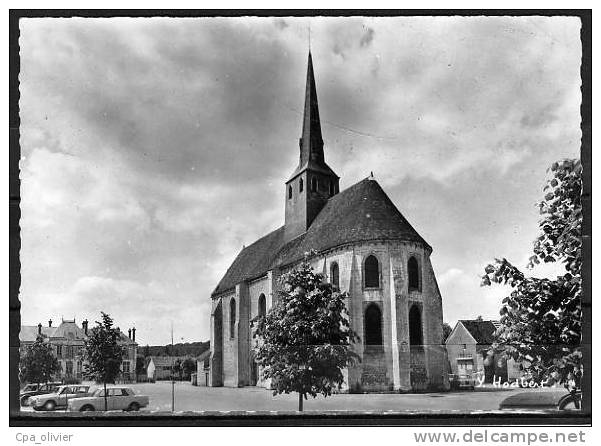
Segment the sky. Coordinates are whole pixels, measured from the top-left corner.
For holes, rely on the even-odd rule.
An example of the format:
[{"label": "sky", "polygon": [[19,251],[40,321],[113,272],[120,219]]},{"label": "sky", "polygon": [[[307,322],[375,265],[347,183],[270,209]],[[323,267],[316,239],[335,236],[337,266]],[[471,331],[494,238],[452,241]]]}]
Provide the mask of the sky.
[{"label": "sky", "polygon": [[[372,173],[406,218],[433,248],[431,259],[442,295],[444,320],[450,323],[479,316],[495,319],[507,288],[479,286],[484,266],[499,256],[525,267],[537,232],[538,208],[549,165],[557,159],[580,156],[580,23],[577,18],[559,17],[247,18],[27,19],[20,20],[21,226],[22,323],[28,325],[71,319],[96,321],[105,310],[123,330],[135,326],[140,345],[170,343],[172,322],[175,342],[209,340],[210,294],[242,247],[284,224],[284,183],[297,165],[309,41],[313,57],[326,161],[340,177],[341,191]],[[543,267],[530,273],[539,276],[555,274],[556,268]]]}]

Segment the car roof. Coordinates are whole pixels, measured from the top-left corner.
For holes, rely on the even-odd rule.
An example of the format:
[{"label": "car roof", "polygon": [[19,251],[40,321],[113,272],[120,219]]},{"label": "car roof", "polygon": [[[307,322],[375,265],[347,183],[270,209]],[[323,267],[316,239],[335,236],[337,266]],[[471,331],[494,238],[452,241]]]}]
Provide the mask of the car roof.
[{"label": "car roof", "polygon": [[556,406],[561,398],[569,394],[566,390],[553,390],[539,391],[535,390],[533,391],[521,392],[510,396],[501,402],[501,407],[539,407]]}]

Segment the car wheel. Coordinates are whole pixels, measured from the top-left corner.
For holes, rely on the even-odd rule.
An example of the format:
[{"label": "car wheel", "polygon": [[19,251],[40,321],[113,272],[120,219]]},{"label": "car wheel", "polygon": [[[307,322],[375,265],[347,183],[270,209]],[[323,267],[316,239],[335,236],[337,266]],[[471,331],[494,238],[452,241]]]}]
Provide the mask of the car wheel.
[{"label": "car wheel", "polygon": [[52,411],[55,409],[56,405],[56,404],[54,401],[50,400],[44,404],[44,409],[48,411]]},{"label": "car wheel", "polygon": [[574,410],[580,410],[580,405],[578,399],[571,395],[569,395],[560,401],[558,406],[559,410],[573,411]]},{"label": "car wheel", "polygon": [[82,412],[93,411],[95,410],[93,406],[89,405],[85,405],[79,410]]},{"label": "car wheel", "polygon": [[128,410],[131,411],[138,411],[140,409],[140,405],[139,404],[134,402],[130,404]]}]

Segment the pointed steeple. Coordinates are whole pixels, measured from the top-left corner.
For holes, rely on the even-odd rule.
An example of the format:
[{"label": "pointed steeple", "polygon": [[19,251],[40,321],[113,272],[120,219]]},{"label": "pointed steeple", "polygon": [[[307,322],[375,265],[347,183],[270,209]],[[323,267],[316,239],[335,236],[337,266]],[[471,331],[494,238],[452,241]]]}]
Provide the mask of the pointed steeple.
[{"label": "pointed steeple", "polygon": [[315,161],[319,163],[324,163],[323,145],[316,88],[314,74],[311,52],[309,50],[306,84],[305,99],[302,134],[300,141],[300,164],[303,165],[311,161]]},{"label": "pointed steeple", "polygon": [[300,153],[298,166],[286,183],[285,240],[288,241],[305,232],[326,203],[331,197],[339,192],[339,178],[331,168],[325,163],[320,120],[311,52],[309,50],[302,132],[299,142]]}]

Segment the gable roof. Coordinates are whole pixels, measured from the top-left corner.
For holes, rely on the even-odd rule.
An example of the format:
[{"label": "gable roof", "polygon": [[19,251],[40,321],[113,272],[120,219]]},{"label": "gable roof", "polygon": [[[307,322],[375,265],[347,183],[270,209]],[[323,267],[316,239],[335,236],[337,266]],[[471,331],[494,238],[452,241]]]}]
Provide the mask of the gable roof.
[{"label": "gable roof", "polygon": [[179,360],[184,360],[185,358],[186,357],[172,356],[150,356],[148,362],[152,361],[154,363],[155,367],[159,366],[164,367],[171,367],[171,366],[175,365],[176,361]]},{"label": "gable roof", "polygon": [[461,323],[475,340],[477,344],[489,345],[493,343],[495,339],[494,335],[497,329],[493,321],[487,320],[461,320],[457,322]]},{"label": "gable roof", "polygon": [[284,242],[284,226],[275,230],[241,251],[213,292],[213,296],[231,289],[244,280],[257,278],[276,267],[287,265],[302,259],[305,253],[314,250],[321,252],[341,245],[371,240],[392,240],[411,241],[423,244],[429,249],[431,248],[409,223],[375,180],[367,178],[331,197],[305,233],[287,243]]}]

